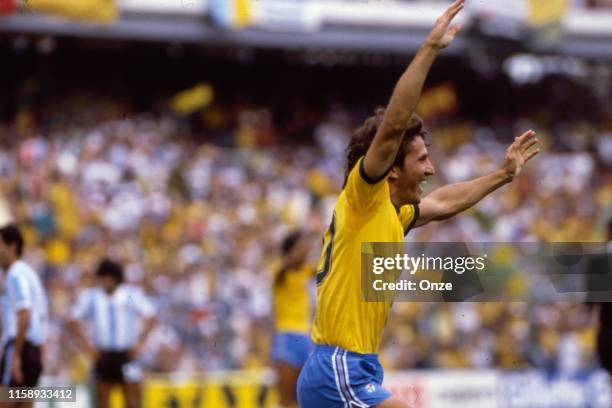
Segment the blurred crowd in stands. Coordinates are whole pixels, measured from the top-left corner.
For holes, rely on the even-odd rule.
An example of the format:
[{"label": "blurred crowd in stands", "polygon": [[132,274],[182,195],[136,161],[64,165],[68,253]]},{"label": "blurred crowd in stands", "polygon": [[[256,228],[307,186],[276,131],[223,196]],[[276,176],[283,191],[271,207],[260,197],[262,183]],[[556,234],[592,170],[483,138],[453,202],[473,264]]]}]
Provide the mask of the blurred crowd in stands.
[{"label": "blurred crowd in stands", "polygon": [[[352,130],[364,117],[343,105],[332,106],[323,115],[304,112],[278,130],[272,106],[209,107],[204,114],[204,137],[195,137],[184,120],[165,114],[124,114],[119,101],[76,98],[57,101],[35,110],[21,109],[11,122],[0,123],[0,221],[5,222],[12,214],[27,235],[27,258],[42,275],[49,294],[53,319],[51,338],[45,351],[47,374],[77,380],[85,379],[90,362],[70,347],[64,326],[68,313],[80,290],[92,284],[96,263],[107,253],[125,264],[128,282],[141,284],[157,306],[159,322],[143,356],[151,372],[162,372],[267,367],[272,323],[270,317],[270,266],[278,255],[278,245],[286,233],[297,226],[311,234],[313,261],[319,256],[321,237],[344,177],[344,150]],[[491,127],[450,117],[443,121],[430,121],[429,142],[437,174],[427,188],[479,176],[498,166],[512,137],[527,129],[537,129],[543,153],[526,167],[525,174],[466,213],[447,222],[433,224],[410,232],[408,240],[499,242],[546,241],[603,241],[603,228],[612,208],[612,123],[571,122],[556,128],[543,127],[536,117],[506,119]],[[588,310],[578,303],[481,303],[446,304],[397,302],[388,323],[380,359],[389,369],[483,367],[521,368],[535,366],[574,374],[594,366],[595,323]],[[289,140],[282,135],[290,126],[293,134],[311,133],[310,141]]]}]

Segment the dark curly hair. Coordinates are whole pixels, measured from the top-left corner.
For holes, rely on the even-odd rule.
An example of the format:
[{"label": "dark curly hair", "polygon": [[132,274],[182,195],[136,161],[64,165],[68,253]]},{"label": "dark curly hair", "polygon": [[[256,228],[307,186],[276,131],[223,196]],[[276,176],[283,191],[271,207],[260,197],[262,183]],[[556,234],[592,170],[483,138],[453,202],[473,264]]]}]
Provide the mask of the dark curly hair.
[{"label": "dark curly hair", "polygon": [[108,276],[115,280],[116,284],[121,284],[124,280],[124,274],[123,269],[121,265],[109,259],[103,259],[99,264],[96,273],[97,276],[100,277]]},{"label": "dark curly hair", "polygon": [[302,232],[299,230],[295,230],[293,231],[292,231],[288,234],[286,236],[283,240],[281,246],[281,251],[283,255],[287,255],[289,253],[302,237]]},{"label": "dark curly hair", "polygon": [[[353,134],[346,150],[347,160],[345,171],[345,184],[350,172],[360,158],[365,155],[371,144],[377,131],[383,120],[386,108],[378,107],[373,115],[367,118],[361,126],[355,130]],[[420,136],[425,140],[427,133],[424,129],[423,121],[417,114],[413,113],[410,118],[403,136],[402,142],[395,158],[393,165],[401,167],[403,164],[404,157],[408,152],[409,146],[416,136]]]},{"label": "dark curly hair", "polygon": [[10,224],[0,229],[0,236],[3,241],[7,246],[15,244],[16,252],[17,257],[21,257],[23,253],[24,241],[23,237],[19,229],[13,224]]}]

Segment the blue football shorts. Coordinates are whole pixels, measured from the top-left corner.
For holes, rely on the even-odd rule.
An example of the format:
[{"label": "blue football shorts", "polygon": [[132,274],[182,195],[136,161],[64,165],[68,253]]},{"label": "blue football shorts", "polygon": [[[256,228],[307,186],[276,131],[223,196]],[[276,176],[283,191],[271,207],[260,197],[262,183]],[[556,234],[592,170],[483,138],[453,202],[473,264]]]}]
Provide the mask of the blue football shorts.
[{"label": "blue football shorts", "polygon": [[381,386],[384,373],[376,354],[360,354],[348,351],[339,347],[323,345],[316,345],[314,351],[308,359],[299,376],[297,389],[299,406],[303,408],[334,408],[338,407],[357,408],[367,408],[376,406],[389,398],[392,394]]},{"label": "blue football shorts", "polygon": [[276,333],[274,336],[272,346],[272,361],[275,363],[285,362],[296,368],[301,369],[304,365],[313,349],[313,345],[310,339],[309,335],[305,334],[281,331]]}]

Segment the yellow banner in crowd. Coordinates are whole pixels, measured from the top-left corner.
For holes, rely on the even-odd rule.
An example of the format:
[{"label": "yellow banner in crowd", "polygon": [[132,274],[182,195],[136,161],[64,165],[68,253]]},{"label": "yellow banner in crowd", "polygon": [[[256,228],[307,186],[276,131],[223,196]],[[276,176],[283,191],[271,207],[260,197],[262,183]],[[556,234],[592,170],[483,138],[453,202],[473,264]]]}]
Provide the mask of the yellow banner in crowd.
[{"label": "yellow banner in crowd", "polygon": [[562,20],[566,13],[568,8],[568,0],[548,0],[544,1],[540,0],[529,0],[529,20],[530,24],[537,26],[553,24],[559,23]]},{"label": "yellow banner in crowd", "polygon": [[[255,371],[251,372],[228,372],[214,377],[206,376],[201,379],[191,378],[176,380],[167,377],[161,378],[153,378],[143,381],[143,407],[152,408],[165,408],[169,407],[184,408],[204,408],[208,407],[223,408],[272,408],[277,406],[278,399],[276,391],[272,385],[270,372],[264,371]],[[120,408],[124,406],[122,396],[119,388],[115,387],[111,394],[111,408]]]},{"label": "yellow banner in crowd", "polygon": [[118,15],[118,10],[113,0],[27,0],[24,5],[28,10],[33,12],[51,14],[65,18],[90,22],[101,23],[109,23],[114,21]]},{"label": "yellow banner in crowd", "polygon": [[242,27],[246,26],[250,23],[251,19],[251,15],[250,6],[249,0],[235,0],[234,7],[235,11],[233,25],[236,27]]},{"label": "yellow banner in crowd", "polygon": [[171,107],[174,112],[179,115],[188,115],[196,111],[204,108],[210,105],[214,98],[214,91],[211,85],[206,83],[200,83],[193,87],[177,93],[172,99],[171,103]]},{"label": "yellow banner in crowd", "polygon": [[250,25],[252,18],[252,5],[251,0],[211,0],[210,6],[211,14],[215,22],[220,25],[227,28],[240,28]]}]

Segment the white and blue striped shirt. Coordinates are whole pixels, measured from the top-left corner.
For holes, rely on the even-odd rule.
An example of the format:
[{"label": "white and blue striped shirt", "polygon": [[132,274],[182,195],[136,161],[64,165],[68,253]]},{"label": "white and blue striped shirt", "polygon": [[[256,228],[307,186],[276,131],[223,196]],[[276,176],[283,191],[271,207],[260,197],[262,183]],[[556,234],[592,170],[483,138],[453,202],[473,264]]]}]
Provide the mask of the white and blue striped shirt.
[{"label": "white and blue striped shirt", "polygon": [[142,318],[147,318],[154,315],[154,308],[140,288],[131,285],[123,284],[118,286],[112,294],[108,294],[102,287],[96,287],[87,289],[80,295],[72,312],[72,319],[89,322],[93,333],[93,341],[96,347],[106,351],[123,351],[131,349],[137,343],[142,324]]},{"label": "white and blue striped shirt", "polygon": [[17,334],[18,312],[22,310],[30,310],[30,318],[26,334],[26,340],[36,345],[40,345],[44,343],[47,337],[48,315],[48,303],[46,294],[40,278],[34,270],[23,261],[19,260],[12,264],[7,273],[4,282],[4,292],[2,298],[3,307],[2,336],[3,345],[10,339],[14,339]]}]

